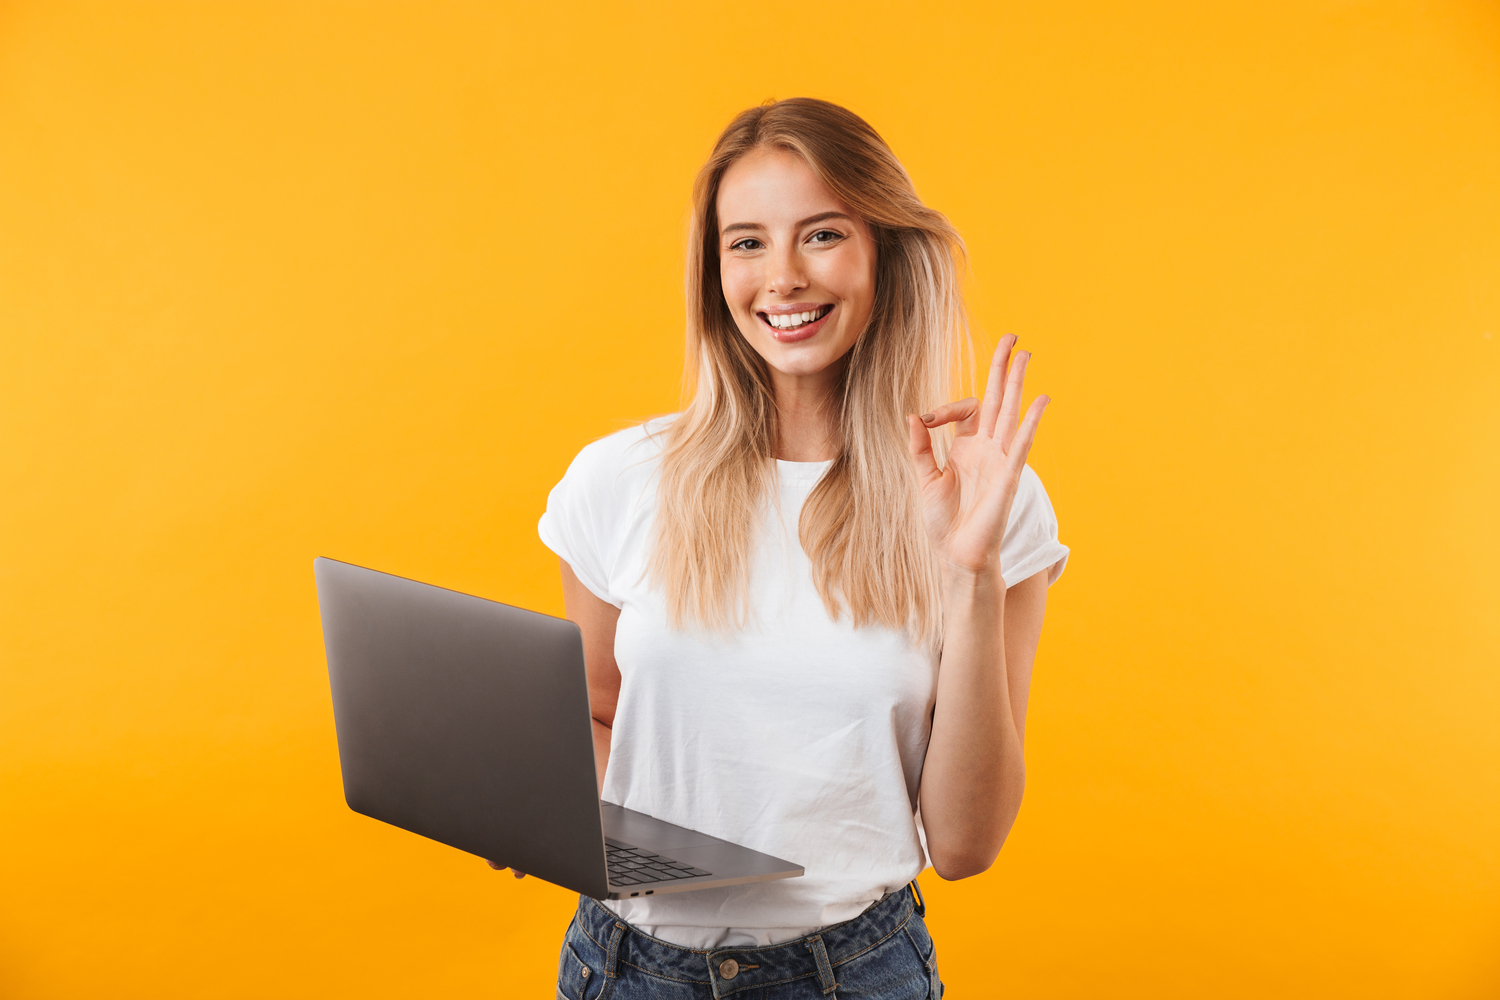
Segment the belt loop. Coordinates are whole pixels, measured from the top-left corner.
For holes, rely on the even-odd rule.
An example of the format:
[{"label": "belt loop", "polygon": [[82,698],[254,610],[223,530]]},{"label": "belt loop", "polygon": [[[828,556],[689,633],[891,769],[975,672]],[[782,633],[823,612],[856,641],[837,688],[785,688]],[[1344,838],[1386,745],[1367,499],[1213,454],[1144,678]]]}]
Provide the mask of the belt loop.
[{"label": "belt loop", "polygon": [[818,979],[824,995],[830,995],[837,986],[825,946],[820,936],[815,936],[809,939],[807,946],[814,956],[817,968]]},{"label": "belt loop", "polygon": [[913,892],[915,899],[915,912],[920,917],[925,917],[925,901],[922,896],[917,882],[914,878],[909,885]]},{"label": "belt loop", "polygon": [[607,977],[611,979],[617,978],[617,966],[619,946],[626,926],[623,922],[616,921],[608,945],[604,972]]}]

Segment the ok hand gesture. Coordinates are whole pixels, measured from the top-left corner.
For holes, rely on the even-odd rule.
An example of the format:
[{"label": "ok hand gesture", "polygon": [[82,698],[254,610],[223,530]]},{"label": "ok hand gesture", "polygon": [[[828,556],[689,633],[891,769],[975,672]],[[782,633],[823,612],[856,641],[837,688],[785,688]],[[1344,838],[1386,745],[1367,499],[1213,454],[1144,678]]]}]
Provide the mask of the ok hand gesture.
[{"label": "ok hand gesture", "polygon": [[[945,570],[1000,575],[1000,548],[1012,504],[1041,415],[1050,399],[1043,395],[1034,400],[1020,420],[1023,380],[1030,352],[1019,352],[1011,357],[1016,338],[1006,334],[994,352],[983,403],[971,398],[949,403],[924,416],[908,416],[911,453],[916,466],[923,502],[925,524]],[[936,466],[930,431],[952,422],[957,433],[942,470]]]}]

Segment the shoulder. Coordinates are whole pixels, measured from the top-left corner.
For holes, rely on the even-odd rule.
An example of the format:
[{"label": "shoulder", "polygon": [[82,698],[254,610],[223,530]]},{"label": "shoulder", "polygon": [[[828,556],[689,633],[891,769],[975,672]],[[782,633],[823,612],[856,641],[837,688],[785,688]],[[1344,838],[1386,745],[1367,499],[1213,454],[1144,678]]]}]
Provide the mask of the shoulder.
[{"label": "shoulder", "polygon": [[623,486],[645,486],[655,475],[664,442],[664,432],[676,415],[672,414],[642,422],[590,442],[580,450],[568,468],[565,479],[581,486],[613,491]]},{"label": "shoulder", "polygon": [[1001,561],[1007,585],[1013,585],[1044,569],[1049,570],[1048,583],[1055,582],[1066,564],[1070,549],[1059,541],[1059,526],[1051,501],[1037,473],[1029,466],[1024,466],[1002,543]]},{"label": "shoulder", "polygon": [[1013,518],[1017,511],[1038,515],[1055,524],[1055,515],[1047,492],[1039,476],[1030,465],[1024,465],[1022,471],[1013,507]]},{"label": "shoulder", "polygon": [[560,482],[552,489],[537,528],[541,540],[570,566],[579,579],[593,594],[619,607],[618,586],[624,552],[630,539],[641,534],[635,530],[643,513],[649,512],[654,481],[664,441],[661,433],[670,423],[670,417],[647,421],[595,440],[580,450]]}]

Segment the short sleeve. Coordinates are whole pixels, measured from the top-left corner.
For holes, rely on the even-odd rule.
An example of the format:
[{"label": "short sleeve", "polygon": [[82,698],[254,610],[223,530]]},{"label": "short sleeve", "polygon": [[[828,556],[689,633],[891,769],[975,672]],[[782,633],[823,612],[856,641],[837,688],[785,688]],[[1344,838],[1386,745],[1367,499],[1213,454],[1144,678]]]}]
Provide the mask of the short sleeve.
[{"label": "short sleeve", "polygon": [[623,476],[630,445],[641,436],[624,432],[591,443],[579,452],[562,479],[549,494],[546,510],[539,520],[538,533],[543,543],[565,561],[589,591],[608,603],[619,606],[622,602],[613,581],[633,502],[629,480],[637,477]]},{"label": "short sleeve", "polygon": [[1065,567],[1070,549],[1058,541],[1058,524],[1049,498],[1037,474],[1028,465],[1023,470],[1017,493],[1013,503],[1001,550],[1001,568],[1007,587],[1012,586],[1044,570],[1048,570],[1047,585],[1055,583]]}]

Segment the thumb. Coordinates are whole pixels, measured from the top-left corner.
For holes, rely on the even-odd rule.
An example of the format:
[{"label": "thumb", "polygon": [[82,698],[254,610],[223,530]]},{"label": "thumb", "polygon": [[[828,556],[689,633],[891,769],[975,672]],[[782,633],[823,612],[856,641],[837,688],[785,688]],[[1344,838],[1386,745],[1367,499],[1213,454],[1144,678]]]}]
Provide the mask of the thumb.
[{"label": "thumb", "polygon": [[940,474],[935,462],[930,433],[920,417],[908,414],[907,419],[909,434],[909,449],[917,471],[919,482],[924,484]]}]

